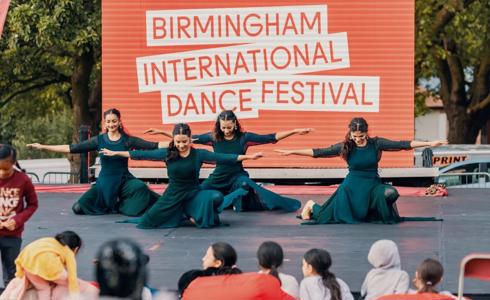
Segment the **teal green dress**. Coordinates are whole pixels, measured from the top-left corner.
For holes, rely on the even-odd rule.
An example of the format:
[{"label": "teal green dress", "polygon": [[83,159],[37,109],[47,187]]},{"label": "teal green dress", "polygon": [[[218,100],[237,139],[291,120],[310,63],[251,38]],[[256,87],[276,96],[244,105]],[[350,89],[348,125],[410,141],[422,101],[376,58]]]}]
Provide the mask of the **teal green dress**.
[{"label": "teal green dress", "polygon": [[[383,184],[378,174],[378,163],[381,157],[382,151],[411,150],[410,141],[393,141],[377,137],[369,139],[367,145],[363,147],[354,146],[347,160],[349,172],[341,184],[331,197],[321,206],[317,204],[313,205],[312,221],[305,224],[347,223],[351,224],[369,222],[391,224],[400,222],[408,219],[399,216],[395,203],[399,195],[395,188],[391,185]],[[313,149],[313,157],[330,157],[339,156],[343,143],[339,143],[327,148]],[[414,221],[432,221],[437,219],[431,218],[409,218]]]},{"label": "teal green dress", "polygon": [[[128,158],[120,157],[112,157],[100,155],[101,170],[99,176],[95,184],[85,193],[77,201],[84,214],[93,215],[97,215],[115,213],[120,213],[129,216],[137,216],[141,214],[156,201],[159,195],[150,190],[145,183],[133,176],[128,169]],[[130,136],[123,134],[119,140],[115,141],[110,141],[106,132],[81,143],[70,145],[70,153],[83,153],[93,151],[99,151],[104,148],[114,151],[126,151],[134,149],[158,149],[158,143],[146,141],[139,138]]]},{"label": "teal green dress", "polygon": [[[220,210],[232,205],[236,211],[251,211],[280,209],[289,212],[298,210],[301,205],[300,201],[279,195],[268,190],[260,186],[250,179],[249,174],[245,171],[241,162],[233,165],[220,163],[218,162],[213,172],[200,186],[204,189],[212,189],[221,191],[226,197]],[[274,134],[261,135],[248,132],[238,134],[231,140],[215,141],[210,133],[198,135],[193,135],[194,143],[212,146],[215,153],[220,153],[244,155],[249,147],[252,146],[277,142]]]},{"label": "teal green dress", "polygon": [[219,214],[218,207],[223,203],[223,194],[218,191],[212,190],[202,190],[199,185],[199,172],[203,163],[237,164],[238,155],[232,154],[221,154],[215,153],[202,149],[196,149],[192,148],[188,156],[184,158],[180,157],[167,162],[167,148],[160,148],[162,149],[147,151],[129,151],[131,159],[140,160],[148,160],[165,161],[167,166],[167,171],[169,183],[164,193],[156,202],[142,217],[135,220],[127,221],[133,223],[138,223],[138,228],[146,229],[151,228],[168,228],[177,227],[182,223],[183,215],[193,219],[197,227],[202,228],[208,228],[220,225]]}]

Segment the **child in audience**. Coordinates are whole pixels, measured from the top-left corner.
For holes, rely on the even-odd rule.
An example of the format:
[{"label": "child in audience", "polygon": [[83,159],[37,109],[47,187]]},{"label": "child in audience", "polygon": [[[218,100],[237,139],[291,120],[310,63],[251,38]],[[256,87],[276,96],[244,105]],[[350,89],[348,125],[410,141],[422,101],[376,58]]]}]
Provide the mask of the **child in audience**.
[{"label": "child in audience", "polygon": [[368,255],[368,260],[373,267],[368,273],[362,285],[361,292],[361,297],[366,300],[374,300],[381,296],[391,294],[402,294],[407,293],[409,286],[409,275],[401,269],[400,257],[397,246],[392,240],[378,240],[372,245]]},{"label": "child in audience", "polygon": [[16,156],[16,150],[8,144],[0,144],[0,243],[0,247],[4,284],[5,288],[11,280],[15,277],[15,259],[19,255],[21,247],[24,224],[34,213],[38,207],[38,201],[36,193],[31,181],[28,176],[24,173],[18,164]]},{"label": "child in audience", "polygon": [[30,284],[37,290],[38,299],[63,299],[69,292],[69,299],[78,299],[82,294],[84,299],[97,299],[99,290],[87,282],[77,278],[77,269],[75,257],[82,245],[82,240],[77,234],[71,231],[66,231],[56,235],[54,238],[42,238],[35,241],[26,246],[21,252],[15,262],[17,268],[16,277],[21,278],[25,277]]},{"label": "child in audience", "polygon": [[408,294],[398,295],[388,295],[378,298],[378,300],[446,300],[455,299],[457,298],[450,293],[445,291],[443,292],[437,292],[436,286],[442,281],[442,277],[444,270],[440,262],[434,259],[428,258],[421,263],[417,268],[413,282],[414,285],[417,290],[409,290]]},{"label": "child in audience", "polygon": [[423,261],[417,268],[413,282],[417,290],[410,290],[410,293],[429,293],[445,295],[455,297],[450,292],[446,291],[437,292],[436,286],[442,281],[444,269],[440,262],[434,259],[428,258]]},{"label": "child in audience", "polygon": [[[107,242],[102,245],[98,251],[96,262],[96,275],[97,281],[100,287],[100,300],[106,299],[117,300],[115,299],[136,300],[152,299],[151,292],[144,286],[147,282],[147,265],[149,258],[134,241],[127,239],[115,239]],[[176,299],[176,297],[166,298],[167,299]]]},{"label": "child in audience", "polygon": [[330,255],[326,250],[320,249],[311,249],[304,254],[302,270],[305,278],[300,283],[300,299],[303,300],[355,300],[354,299],[347,284],[342,280],[338,278],[332,273],[329,270],[332,263]]},{"label": "child in audience", "polygon": [[280,281],[282,290],[295,298],[299,298],[299,285],[297,281],[293,276],[282,273],[277,270],[282,265],[284,256],[283,251],[280,245],[272,241],[266,241],[260,245],[257,251],[257,256],[260,270],[259,273],[264,274],[269,274],[274,276]]},{"label": "child in audience", "polygon": [[220,275],[239,274],[243,272],[235,266],[237,259],[237,255],[235,249],[230,244],[223,242],[218,242],[211,245],[202,259],[202,270],[191,270],[184,273],[180,278],[178,282],[178,290],[180,295],[182,296],[185,290],[192,281],[199,277]]}]

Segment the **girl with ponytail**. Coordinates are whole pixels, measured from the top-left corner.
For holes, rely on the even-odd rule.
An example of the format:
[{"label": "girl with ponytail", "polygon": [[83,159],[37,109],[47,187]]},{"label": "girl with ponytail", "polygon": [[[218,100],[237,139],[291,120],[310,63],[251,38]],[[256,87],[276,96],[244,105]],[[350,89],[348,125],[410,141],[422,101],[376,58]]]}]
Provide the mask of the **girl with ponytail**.
[{"label": "girl with ponytail", "polygon": [[258,153],[251,155],[240,155],[215,153],[202,149],[196,149],[192,147],[191,129],[188,124],[180,123],[175,125],[172,134],[172,140],[168,148],[146,151],[142,150],[130,151],[112,151],[108,149],[102,149],[102,153],[108,157],[119,156],[139,160],[149,160],[162,161],[166,163],[169,183],[164,193],[155,203],[141,218],[124,221],[130,223],[137,223],[138,228],[144,229],[151,228],[167,228],[180,226],[182,218],[186,217],[199,228],[207,228],[220,225],[219,214],[221,204],[225,201],[223,196],[218,190],[202,190],[199,185],[199,172],[203,163],[213,164],[218,163],[234,165],[244,160],[261,158],[262,154]]},{"label": "girl with ponytail", "polygon": [[179,295],[182,295],[191,282],[199,277],[225,275],[242,274],[241,270],[235,266],[237,261],[237,254],[234,248],[230,244],[223,242],[215,242],[207,250],[202,260],[202,270],[191,270],[182,274],[178,282],[178,287]]},{"label": "girl with ponytail", "polygon": [[14,278],[15,272],[15,258],[19,255],[22,241],[22,234],[24,229],[24,225],[30,218],[38,208],[38,199],[33,184],[29,178],[20,168],[17,161],[17,154],[15,149],[11,146],[7,144],[0,144],[0,207],[2,208],[0,212],[0,246],[1,260],[3,268],[3,272],[4,288]]},{"label": "girl with ponytail", "polygon": [[269,274],[275,277],[280,281],[281,285],[281,289],[288,294],[296,298],[300,297],[299,296],[299,285],[297,281],[293,276],[289,275],[283,273],[278,270],[282,265],[284,257],[283,251],[281,246],[275,242],[271,241],[267,241],[262,243],[259,247],[257,251],[257,257],[260,270],[259,273],[264,274]]},{"label": "girl with ponytail", "polygon": [[437,300],[448,300],[457,299],[457,297],[447,291],[438,292],[436,286],[441,283],[444,272],[444,269],[439,261],[431,258],[427,258],[418,266],[415,272],[415,277],[413,280],[413,284],[417,290],[409,290],[408,294],[386,295],[377,299],[380,300],[408,300],[412,299],[416,300],[421,299],[428,300],[432,299]]},{"label": "girl with ponytail", "polygon": [[316,158],[325,157],[340,157],[345,160],[348,166],[349,172],[344,180],[335,192],[323,205],[319,205],[310,199],[305,205],[301,213],[301,218],[305,220],[312,220],[309,224],[347,223],[351,224],[367,222],[391,224],[406,221],[434,221],[439,220],[434,218],[404,218],[400,217],[395,203],[399,195],[396,189],[388,184],[383,184],[378,173],[378,165],[383,151],[391,151],[408,150],[419,147],[434,147],[447,144],[447,141],[435,141],[427,142],[403,140],[398,142],[379,137],[370,137],[368,133],[368,122],[363,118],[353,118],[348,125],[348,130],[344,140],[327,148],[288,150],[279,149],[275,150],[282,155],[295,155],[308,156]]},{"label": "girl with ponytail", "polygon": [[425,293],[438,294],[455,297],[454,295],[447,291],[438,292],[436,286],[442,281],[444,270],[442,265],[439,261],[434,259],[428,258],[423,261],[417,268],[413,282],[417,290],[410,290],[410,293]]},{"label": "girl with ponytail", "polygon": [[[144,182],[134,177],[128,170],[128,158],[115,158],[100,155],[101,171],[95,184],[74,203],[72,210],[76,214],[100,215],[104,214],[119,213],[129,216],[138,216],[148,209],[157,199],[158,195],[149,189]],[[112,107],[103,113],[103,124],[105,128],[105,133],[100,134],[78,144],[64,145],[46,145],[35,143],[26,145],[32,148],[63,153],[83,153],[105,149],[116,151],[125,151],[137,149],[155,149],[168,146],[168,142],[150,142],[127,134],[123,126],[120,111]]]},{"label": "girl with ponytail", "polygon": [[303,300],[355,300],[354,299],[347,284],[342,280],[338,278],[332,273],[329,270],[332,263],[330,255],[326,250],[320,249],[311,249],[305,253],[302,264],[302,270],[305,278],[302,281],[300,287],[300,299]]},{"label": "girl with ponytail", "polygon": [[[231,165],[218,162],[213,172],[201,185],[202,189],[209,189],[221,191],[225,195],[230,195],[219,210],[232,206],[236,212],[243,211],[255,211],[279,209],[290,212],[298,210],[301,204],[298,200],[282,196],[272,192],[260,186],[251,179],[241,163]],[[300,128],[272,133],[266,134],[260,134],[244,131],[242,126],[235,113],[231,110],[226,110],[221,112],[218,116],[211,132],[192,136],[194,143],[211,146],[215,153],[220,153],[242,155],[246,154],[249,147],[278,142],[294,135],[306,135],[314,129],[308,128]],[[168,136],[172,136],[167,132],[154,129],[149,129],[144,133],[155,134],[162,134]]]}]

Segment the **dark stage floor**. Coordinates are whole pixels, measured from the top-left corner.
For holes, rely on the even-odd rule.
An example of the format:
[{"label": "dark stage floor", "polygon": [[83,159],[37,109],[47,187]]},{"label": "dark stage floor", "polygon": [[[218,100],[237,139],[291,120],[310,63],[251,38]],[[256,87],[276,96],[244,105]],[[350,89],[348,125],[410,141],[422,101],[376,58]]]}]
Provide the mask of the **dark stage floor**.
[{"label": "dark stage floor", "polygon": [[[120,215],[100,216],[77,216],[72,214],[70,207],[80,194],[66,194],[40,193],[40,209],[27,224],[24,236],[24,245],[40,237],[51,236],[60,231],[72,229],[81,235],[85,243],[78,257],[79,276],[86,279],[93,279],[93,267],[92,260],[99,246],[106,240],[117,237],[129,237],[138,241],[151,257],[150,267],[151,285],[155,287],[163,286],[174,289],[181,273],[192,268],[201,268],[201,259],[210,243],[217,241],[227,241],[236,248],[239,256],[238,265],[243,271],[257,271],[255,253],[260,243],[266,240],[275,240],[284,247],[286,260],[283,270],[301,280],[301,258],[305,251],[313,247],[326,248],[333,256],[333,270],[336,275],[346,281],[353,291],[359,291],[363,278],[370,268],[366,258],[371,244],[378,239],[393,239],[399,246],[402,259],[402,266],[412,277],[418,263],[428,257],[435,257],[442,261],[446,271],[442,288],[455,292],[457,288],[458,266],[462,257],[469,252],[490,252],[490,198],[488,189],[452,189],[449,197],[402,197],[399,201],[399,213],[404,216],[435,216],[444,218],[444,222],[408,222],[397,225],[379,225],[373,224],[300,226],[300,221],[290,214],[276,212],[244,213],[238,214],[228,211],[222,214],[222,220],[231,226],[212,229],[197,229],[193,227],[185,227],[174,229],[139,230],[132,224],[116,224],[115,221],[126,218]],[[490,294],[490,283],[474,281],[468,281],[465,292]],[[301,200],[314,199],[323,202],[324,196],[303,196]]]}]

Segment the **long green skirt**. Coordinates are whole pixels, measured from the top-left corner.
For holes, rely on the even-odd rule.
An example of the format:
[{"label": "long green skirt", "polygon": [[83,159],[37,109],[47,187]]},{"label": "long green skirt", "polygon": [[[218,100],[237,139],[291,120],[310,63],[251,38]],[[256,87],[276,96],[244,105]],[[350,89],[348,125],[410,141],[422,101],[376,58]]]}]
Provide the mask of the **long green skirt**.
[{"label": "long green skirt", "polygon": [[359,171],[351,171],[332,196],[321,206],[317,204],[313,205],[312,221],[304,224],[323,224],[342,223],[353,224],[365,222],[376,223],[393,224],[405,221],[439,221],[442,220],[430,217],[400,217],[397,210],[396,204],[399,194],[393,186],[382,183],[376,173]]},{"label": "long green skirt", "polygon": [[164,228],[172,228],[180,226],[186,218],[192,218],[195,224],[199,228],[209,228],[220,225],[219,213],[217,209],[223,200],[223,195],[219,191],[211,190],[204,190],[194,191],[187,193],[173,193],[169,190],[164,193],[156,202],[141,218],[123,221],[125,223],[137,223],[139,229]]},{"label": "long green skirt", "polygon": [[[134,178],[129,178],[122,181],[118,194],[118,201],[116,207],[118,213],[128,216],[138,216],[142,214],[155,203],[159,196],[159,195],[151,190],[145,183],[138,179]],[[84,214],[91,215],[99,215],[103,214],[98,210],[97,203],[100,196],[100,190],[96,183],[78,199],[78,203]]]}]

